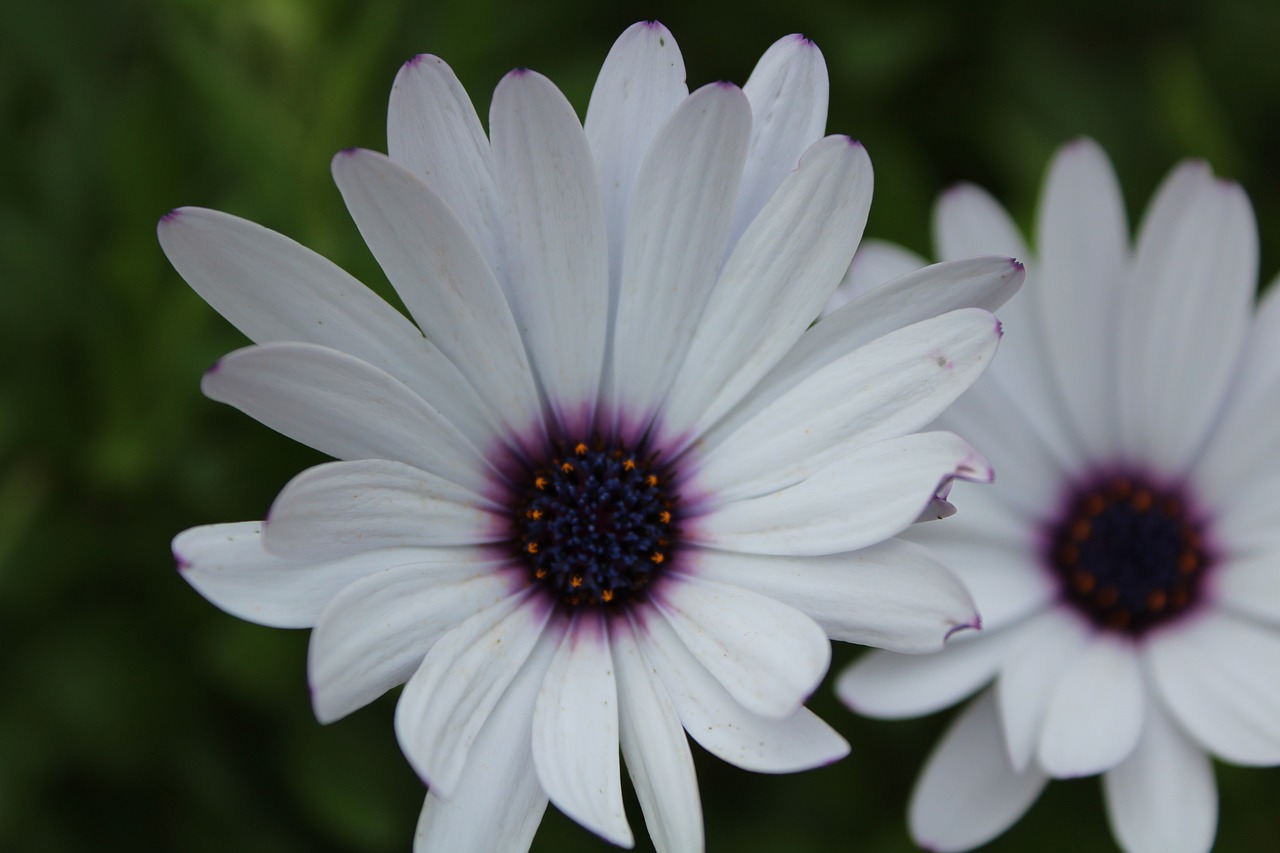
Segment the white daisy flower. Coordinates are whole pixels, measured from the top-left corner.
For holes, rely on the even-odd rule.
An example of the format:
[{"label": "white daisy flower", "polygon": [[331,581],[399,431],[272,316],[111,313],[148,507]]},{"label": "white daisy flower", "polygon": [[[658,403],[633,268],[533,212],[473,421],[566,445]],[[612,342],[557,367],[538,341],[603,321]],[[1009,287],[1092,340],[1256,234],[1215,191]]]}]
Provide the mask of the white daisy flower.
[{"label": "white daisy flower", "polygon": [[[1253,316],[1258,250],[1254,215],[1240,186],[1216,178],[1202,161],[1182,163],[1158,189],[1131,251],[1123,202],[1109,160],[1095,143],[1083,139],[1063,147],[1049,168],[1038,217],[1039,256],[1028,263],[1028,289],[1001,313],[1011,334],[992,372],[946,414],[941,422],[965,430],[996,464],[1002,477],[994,488],[964,496],[963,513],[946,525],[923,526],[911,538],[932,546],[974,591],[985,630],[925,659],[874,651],[841,675],[837,691],[853,709],[872,716],[899,717],[933,712],[981,690],[930,757],[912,797],[908,818],[915,841],[932,850],[967,850],[1000,834],[1029,807],[1049,779],[1101,774],[1113,834],[1128,851],[1206,851],[1216,835],[1217,799],[1210,755],[1242,765],[1280,764],[1280,521],[1274,496],[1280,489],[1280,455],[1274,423],[1280,396],[1280,293],[1276,287]],[[935,220],[938,250],[945,259],[999,250],[1029,256],[1009,216],[981,189],[963,185],[940,199]],[[853,266],[853,291],[920,262],[899,249],[872,246]]]},{"label": "white daisy flower", "polygon": [[820,51],[800,36],[773,44],[743,89],[722,82],[688,93],[677,43],[660,24],[637,24],[623,34],[602,66],[584,125],[551,82],[530,70],[509,73],[494,93],[487,138],[462,86],[440,58],[419,55],[400,70],[389,105],[390,156],[354,149],[334,158],[333,175],[357,225],[417,326],[332,264],[279,234],[220,212],[182,208],[158,227],[165,254],[194,289],[257,344],[227,355],[203,379],[205,393],[340,461],[308,469],[285,487],[264,522],[210,525],[182,532],[173,547],[185,579],[224,611],[267,626],[312,627],[309,668],[315,713],[323,723],[342,717],[403,682],[395,729],[409,761],[430,787],[417,831],[417,848],[445,851],[527,849],[548,802],[616,845],[633,843],[620,792],[620,749],[658,849],[701,850],[704,832],[687,732],[711,753],[748,770],[786,773],[838,760],[848,745],[802,705],[829,667],[829,637],[908,651],[938,650],[948,633],[977,619],[961,584],[922,549],[893,538],[932,506],[953,478],[991,479],[987,462],[951,433],[916,433],[979,376],[996,349],[999,327],[990,312],[1021,285],[1022,268],[1006,258],[941,265],[865,298],[806,332],[846,270],[867,217],[873,178],[865,150],[844,136],[823,137],[828,79]]}]

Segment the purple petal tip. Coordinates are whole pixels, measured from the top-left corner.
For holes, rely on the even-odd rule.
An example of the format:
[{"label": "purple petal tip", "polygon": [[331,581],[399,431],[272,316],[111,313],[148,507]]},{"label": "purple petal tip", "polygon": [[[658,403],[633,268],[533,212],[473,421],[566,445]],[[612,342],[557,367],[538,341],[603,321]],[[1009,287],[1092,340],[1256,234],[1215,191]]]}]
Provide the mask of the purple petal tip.
[{"label": "purple petal tip", "polygon": [[517,67],[510,71],[507,76],[519,78],[527,75],[530,71],[530,69],[526,67]]},{"label": "purple petal tip", "polygon": [[159,221],[160,225],[168,224],[177,220],[182,214],[182,208],[174,208],[162,215]]},{"label": "purple petal tip", "polygon": [[976,615],[973,622],[956,625],[950,628],[946,633],[944,637],[944,644],[948,643],[954,635],[962,631],[971,630],[982,631],[982,621],[980,616]]},{"label": "purple petal tip", "polygon": [[809,37],[801,33],[795,33],[790,36],[791,39],[805,46],[813,46],[814,44],[813,40]]},{"label": "purple petal tip", "polygon": [[357,147],[348,147],[340,150],[339,154],[347,157],[353,156],[358,153],[360,149]]},{"label": "purple petal tip", "polygon": [[180,573],[190,569],[191,563],[175,550],[172,553],[176,568]]},{"label": "purple petal tip", "polygon": [[216,374],[220,370],[222,359],[217,359],[205,372],[204,376],[210,376]]},{"label": "purple petal tip", "polygon": [[1013,268],[1018,271],[1025,271],[1025,264],[1014,258],[1010,258],[1010,262]]},{"label": "purple petal tip", "polygon": [[659,21],[651,19],[643,22],[643,25],[650,30],[661,30],[665,28]]},{"label": "purple petal tip", "polygon": [[1003,325],[1001,321],[997,318],[995,321],[995,333],[998,338],[1002,338],[1003,334]]}]

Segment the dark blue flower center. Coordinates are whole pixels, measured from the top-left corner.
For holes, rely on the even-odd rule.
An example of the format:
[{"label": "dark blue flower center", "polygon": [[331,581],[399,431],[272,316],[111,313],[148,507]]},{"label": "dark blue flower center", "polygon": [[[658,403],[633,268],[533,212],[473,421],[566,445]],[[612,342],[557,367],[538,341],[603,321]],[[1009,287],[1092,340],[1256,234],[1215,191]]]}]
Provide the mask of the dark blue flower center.
[{"label": "dark blue flower center", "polygon": [[1192,516],[1181,490],[1156,486],[1144,477],[1118,474],[1072,490],[1065,515],[1048,529],[1046,558],[1060,579],[1063,596],[1101,628],[1136,635],[1177,616],[1195,603],[1210,559],[1203,542],[1203,525]]},{"label": "dark blue flower center", "polygon": [[640,594],[670,564],[676,544],[675,499],[669,487],[669,472],[654,459],[624,447],[579,442],[566,447],[532,471],[515,506],[513,544],[534,578],[567,605],[616,605]]}]

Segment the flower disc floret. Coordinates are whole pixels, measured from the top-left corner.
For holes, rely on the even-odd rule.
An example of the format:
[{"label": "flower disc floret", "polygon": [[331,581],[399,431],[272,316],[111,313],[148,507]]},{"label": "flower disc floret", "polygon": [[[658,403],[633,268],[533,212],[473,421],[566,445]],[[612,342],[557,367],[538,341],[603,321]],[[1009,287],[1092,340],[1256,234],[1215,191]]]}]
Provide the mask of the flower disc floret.
[{"label": "flower disc floret", "polygon": [[1178,488],[1158,486],[1142,475],[1119,473],[1071,489],[1065,513],[1048,527],[1045,558],[1060,581],[1063,597],[1099,627],[1136,635],[1182,614],[1195,603],[1210,559],[1204,545],[1204,528],[1188,508],[1188,501]]},{"label": "flower disc floret", "polygon": [[665,569],[677,544],[673,525],[676,497],[668,488],[670,474],[652,458],[624,447],[578,442],[532,469],[513,511],[513,545],[537,581],[567,606],[621,604],[642,592]]}]

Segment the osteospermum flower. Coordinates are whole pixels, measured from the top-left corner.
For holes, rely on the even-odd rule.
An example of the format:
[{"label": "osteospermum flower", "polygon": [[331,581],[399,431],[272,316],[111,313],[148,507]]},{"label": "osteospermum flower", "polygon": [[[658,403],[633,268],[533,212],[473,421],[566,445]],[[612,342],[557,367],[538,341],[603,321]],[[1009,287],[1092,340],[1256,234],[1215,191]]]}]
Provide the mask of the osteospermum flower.
[{"label": "osteospermum flower", "polygon": [[[911,799],[909,828],[918,843],[936,851],[970,849],[1000,834],[1030,806],[1049,779],[1101,774],[1111,829],[1127,851],[1205,851],[1216,835],[1217,799],[1210,755],[1241,765],[1280,763],[1280,522],[1274,497],[1280,486],[1275,420],[1280,402],[1280,295],[1276,288],[1251,317],[1259,254],[1253,214],[1243,191],[1196,161],[1178,166],[1160,188],[1130,249],[1124,207],[1109,161],[1097,145],[1085,139],[1063,147],[1050,167],[1038,215],[1038,258],[1028,264],[1028,287],[1005,311],[1009,346],[989,375],[943,417],[945,423],[963,427],[996,462],[1002,478],[993,489],[967,495],[954,523],[919,528],[915,540],[932,545],[972,589],[984,620],[984,632],[925,659],[873,652],[842,675],[838,693],[857,711],[885,718],[929,713],[981,690],[931,755]],[[935,226],[943,258],[1003,250],[1028,255],[1010,218],[980,189],[963,185],[940,199]],[[913,262],[905,252],[880,246],[854,265],[854,290]]]},{"label": "osteospermum flower", "polygon": [[310,468],[285,487],[264,522],[210,525],[181,533],[173,545],[183,575],[218,607],[264,625],[313,628],[308,666],[315,712],[322,723],[342,717],[402,682],[395,731],[409,760],[429,786],[416,845],[439,851],[527,849],[548,801],[614,844],[632,843],[621,794],[620,749],[656,845],[662,850],[700,850],[704,834],[687,731],[710,752],[745,769],[786,773],[839,759],[848,745],[802,705],[829,666],[829,637],[911,651],[938,649],[948,632],[976,621],[972,603],[958,582],[922,550],[892,537],[938,504],[952,478],[990,479],[987,463],[951,433],[916,433],[982,372],[997,345],[998,325],[987,310],[1020,285],[1022,269],[1005,258],[941,266],[860,300],[806,333],[848,266],[869,209],[872,173],[865,150],[844,136],[824,137],[827,77],[818,48],[794,36],[767,51],[744,89],[718,83],[688,94],[676,41],[658,24],[636,24],[621,37],[603,66],[583,127],[558,89],[533,71],[513,71],[496,87],[487,139],[466,93],[441,59],[419,55],[400,70],[390,103],[390,156],[353,149],[334,158],[333,175],[356,223],[417,327],[333,265],[281,235],[222,213],[184,207],[160,223],[163,249],[190,285],[258,344],[227,355],[203,379],[204,393],[342,461]]}]

